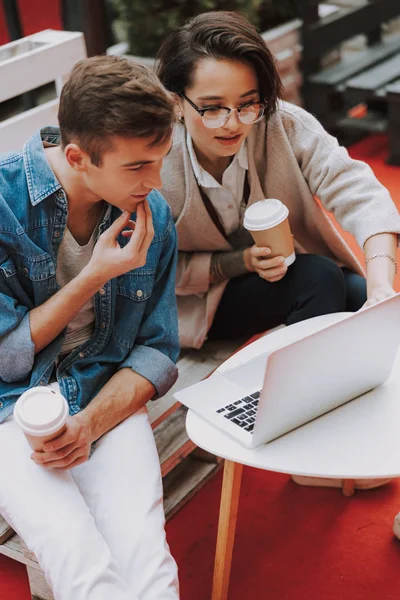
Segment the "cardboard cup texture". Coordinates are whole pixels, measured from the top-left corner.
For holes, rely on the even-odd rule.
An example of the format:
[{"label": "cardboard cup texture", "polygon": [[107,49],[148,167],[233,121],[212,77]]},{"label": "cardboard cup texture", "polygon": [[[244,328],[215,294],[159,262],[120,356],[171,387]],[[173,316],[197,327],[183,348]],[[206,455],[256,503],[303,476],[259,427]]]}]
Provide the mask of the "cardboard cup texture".
[{"label": "cardboard cup texture", "polygon": [[296,258],[293,239],[290,228],[288,218],[289,211],[283,203],[276,199],[266,199],[255,203],[248,207],[245,213],[244,222],[244,227],[250,231],[256,245],[260,247],[269,247],[272,253],[267,257],[284,256],[286,266],[291,265]]}]

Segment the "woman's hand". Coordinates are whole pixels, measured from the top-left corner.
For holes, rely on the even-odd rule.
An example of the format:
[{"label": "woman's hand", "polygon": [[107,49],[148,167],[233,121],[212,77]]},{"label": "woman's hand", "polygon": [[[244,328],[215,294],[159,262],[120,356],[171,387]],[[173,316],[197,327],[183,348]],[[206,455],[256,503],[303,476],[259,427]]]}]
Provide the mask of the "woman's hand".
[{"label": "woman's hand", "polygon": [[368,294],[368,298],[367,302],[362,306],[365,307],[371,306],[377,303],[393,296],[396,294],[395,290],[389,285],[376,287],[371,289]]},{"label": "woman's hand", "polygon": [[382,233],[370,237],[365,243],[364,248],[367,276],[367,301],[364,305],[365,308],[395,295],[393,287],[394,279],[397,269],[397,234]]},{"label": "woman's hand", "polygon": [[266,247],[262,248],[255,245],[249,248],[244,251],[244,259],[247,269],[251,272],[256,272],[262,278],[270,282],[276,282],[282,279],[286,275],[287,267],[284,263],[285,259],[283,256],[276,256],[272,258],[268,258],[268,256],[271,252],[270,248]]}]

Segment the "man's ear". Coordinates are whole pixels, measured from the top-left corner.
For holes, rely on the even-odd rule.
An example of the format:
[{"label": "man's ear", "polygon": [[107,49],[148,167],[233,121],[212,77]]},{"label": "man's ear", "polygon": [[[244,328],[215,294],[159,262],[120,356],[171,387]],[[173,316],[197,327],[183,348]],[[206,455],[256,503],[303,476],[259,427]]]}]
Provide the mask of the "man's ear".
[{"label": "man's ear", "polygon": [[71,168],[77,171],[86,171],[87,162],[91,160],[90,159],[86,152],[83,151],[78,144],[74,143],[70,143],[64,148],[64,153],[67,161]]}]

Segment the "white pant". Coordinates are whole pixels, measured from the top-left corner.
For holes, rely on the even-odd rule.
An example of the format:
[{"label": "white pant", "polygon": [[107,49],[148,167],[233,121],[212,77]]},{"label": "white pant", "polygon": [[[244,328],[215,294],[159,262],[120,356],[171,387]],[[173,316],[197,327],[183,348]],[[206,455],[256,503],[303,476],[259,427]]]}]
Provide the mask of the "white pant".
[{"label": "white pant", "polygon": [[177,600],[179,596],[176,565],[170,553],[165,537],[165,522],[162,501],[162,486],[158,456],[146,409],[143,408],[100,439],[90,461],[65,472],[47,469],[36,465],[29,457],[32,452],[23,434],[11,417],[0,425],[0,512],[25,542],[29,549],[36,555],[57,600]]}]

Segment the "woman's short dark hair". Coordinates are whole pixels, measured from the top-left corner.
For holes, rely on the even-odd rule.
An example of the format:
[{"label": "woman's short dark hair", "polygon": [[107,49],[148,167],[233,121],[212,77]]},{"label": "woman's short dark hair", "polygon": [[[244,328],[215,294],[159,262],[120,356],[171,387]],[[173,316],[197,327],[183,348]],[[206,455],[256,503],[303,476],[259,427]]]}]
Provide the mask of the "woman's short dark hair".
[{"label": "woman's short dark hair", "polygon": [[157,54],[156,70],[161,81],[169,91],[178,94],[184,93],[185,89],[192,84],[194,71],[199,60],[206,58],[243,61],[251,64],[255,70],[258,81],[260,98],[268,103],[265,112],[267,118],[276,110],[277,102],[282,92],[282,84],[276,67],[274,58],[254,26],[238,13],[223,11],[214,11],[201,14],[189,20],[170,34],[163,43]]}]

